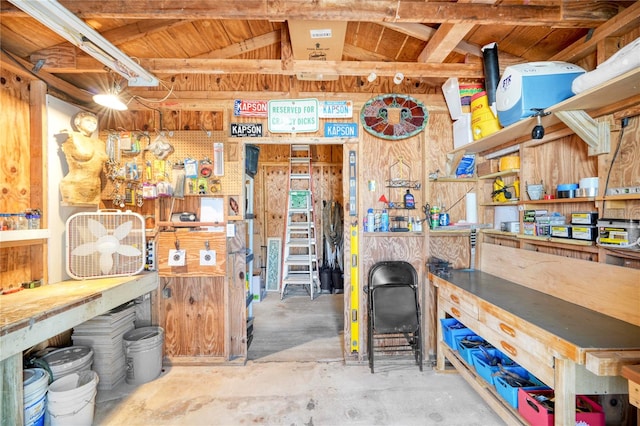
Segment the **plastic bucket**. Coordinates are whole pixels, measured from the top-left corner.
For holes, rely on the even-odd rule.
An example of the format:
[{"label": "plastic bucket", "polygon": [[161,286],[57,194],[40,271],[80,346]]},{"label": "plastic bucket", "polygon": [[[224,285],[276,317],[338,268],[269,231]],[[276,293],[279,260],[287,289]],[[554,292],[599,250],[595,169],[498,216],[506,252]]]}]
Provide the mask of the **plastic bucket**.
[{"label": "plastic bucket", "polygon": [[53,376],[54,381],[69,374],[84,371],[90,370],[93,362],[94,353],[91,347],[85,346],[73,346],[52,351],[41,358],[48,364]]},{"label": "plastic bucket", "polygon": [[39,368],[23,369],[23,383],[24,389],[23,393],[24,417],[24,424],[27,426],[43,426],[44,422],[46,407],[46,396],[50,378],[49,374],[45,369]]},{"label": "plastic bucket", "polygon": [[47,409],[48,420],[51,426],[75,425],[85,425],[90,426],[93,421],[95,406],[95,399],[97,392],[97,384],[99,380],[98,374],[94,371],[90,370],[87,370],[69,374],[53,382],[49,387]]},{"label": "plastic bucket", "polygon": [[162,354],[164,335],[164,331],[161,327],[153,326],[131,330],[123,335],[123,346],[125,354],[126,364],[126,382],[130,384],[142,384],[153,380],[160,375],[162,368]]}]

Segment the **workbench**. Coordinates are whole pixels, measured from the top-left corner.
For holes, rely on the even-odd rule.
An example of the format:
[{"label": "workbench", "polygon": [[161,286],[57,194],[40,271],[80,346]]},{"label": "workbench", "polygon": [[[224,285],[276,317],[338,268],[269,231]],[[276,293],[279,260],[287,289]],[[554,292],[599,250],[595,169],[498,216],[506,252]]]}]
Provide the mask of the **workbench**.
[{"label": "workbench", "polygon": [[[508,259],[508,266],[519,271],[518,275],[512,274],[513,280],[480,270],[455,270],[441,276],[430,273],[431,282],[437,293],[437,318],[453,317],[515,361],[555,391],[555,425],[566,425],[575,423],[575,394],[625,394],[629,392],[626,380],[619,375],[620,366],[601,372],[611,360],[589,356],[628,351],[638,351],[640,347],[640,326],[586,307],[547,292],[536,290],[527,279],[528,270],[543,267],[553,272],[553,258],[547,258],[536,252],[538,263],[530,263],[527,258],[530,254],[522,254],[503,247],[487,247],[495,259]],[[444,371],[446,358],[508,424],[527,424],[518,412],[501,399],[497,392],[482,380],[458,353],[443,342],[442,326],[438,320],[437,370]],[[616,284],[605,283],[594,276],[592,280],[577,281],[565,276],[555,292],[568,298],[572,295],[565,290],[569,288],[587,303],[596,295],[583,293],[588,288],[609,291],[626,287],[630,283],[636,284],[630,295],[621,294],[615,297],[629,297],[637,302],[637,270],[625,276],[623,272]],[[586,263],[574,265],[588,269],[592,266],[602,268],[604,273],[613,273],[607,266],[565,258],[558,260],[575,275],[580,275],[570,266],[573,261]],[[601,305],[605,308],[621,301],[617,300],[607,301],[601,296]],[[539,268],[536,273],[539,281],[544,279]],[[626,318],[627,314],[624,310],[619,315]],[[591,365],[593,359],[601,362]]]},{"label": "workbench", "polygon": [[144,273],[134,276],[116,277],[78,281],[70,280],[0,296],[0,384],[1,395],[0,408],[2,425],[23,425],[23,407],[22,358],[23,351],[122,304],[155,290],[158,284],[158,273]]}]

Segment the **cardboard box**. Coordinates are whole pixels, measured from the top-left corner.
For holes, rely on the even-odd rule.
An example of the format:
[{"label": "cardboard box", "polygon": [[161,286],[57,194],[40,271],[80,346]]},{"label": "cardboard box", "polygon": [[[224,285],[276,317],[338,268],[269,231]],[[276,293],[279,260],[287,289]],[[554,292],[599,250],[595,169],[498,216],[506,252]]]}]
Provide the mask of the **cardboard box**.
[{"label": "cardboard box", "polygon": [[469,143],[473,142],[473,138],[471,126],[471,113],[463,113],[458,120],[454,121],[453,126],[454,150]]},{"label": "cardboard box", "polygon": [[[533,426],[554,426],[554,413],[550,413],[540,402],[535,399],[532,395],[543,395],[551,399],[554,394],[553,390],[536,390],[530,391],[519,388],[518,395],[518,411],[522,417],[526,420]],[[593,412],[576,412],[576,424],[592,426],[605,426],[605,416],[600,405],[589,398],[585,396],[578,395],[576,398],[576,406],[588,406]]]}]

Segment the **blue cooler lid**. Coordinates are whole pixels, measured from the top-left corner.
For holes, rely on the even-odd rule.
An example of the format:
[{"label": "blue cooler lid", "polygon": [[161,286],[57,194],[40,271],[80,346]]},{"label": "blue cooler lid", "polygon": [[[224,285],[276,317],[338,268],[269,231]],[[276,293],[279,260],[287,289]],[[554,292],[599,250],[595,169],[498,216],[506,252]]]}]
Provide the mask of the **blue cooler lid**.
[{"label": "blue cooler lid", "polygon": [[574,184],[560,184],[557,186],[557,190],[560,191],[566,191],[578,189],[578,184],[572,183]]}]

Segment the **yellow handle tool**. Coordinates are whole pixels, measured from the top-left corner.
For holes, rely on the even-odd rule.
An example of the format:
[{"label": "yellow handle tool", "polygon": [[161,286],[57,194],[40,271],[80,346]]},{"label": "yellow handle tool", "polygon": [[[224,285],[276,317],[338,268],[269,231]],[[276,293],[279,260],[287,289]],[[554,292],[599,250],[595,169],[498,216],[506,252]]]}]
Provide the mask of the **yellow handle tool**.
[{"label": "yellow handle tool", "polygon": [[350,305],[350,309],[351,313],[350,318],[350,331],[351,353],[359,353],[359,308],[360,300],[358,264],[358,227],[357,223],[350,225],[350,241],[351,257],[350,280],[351,284]]}]

